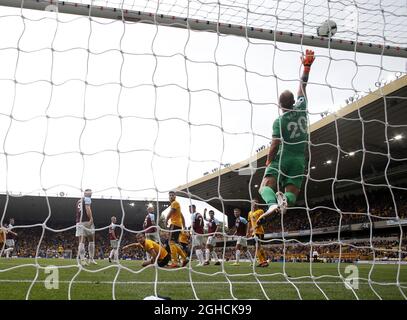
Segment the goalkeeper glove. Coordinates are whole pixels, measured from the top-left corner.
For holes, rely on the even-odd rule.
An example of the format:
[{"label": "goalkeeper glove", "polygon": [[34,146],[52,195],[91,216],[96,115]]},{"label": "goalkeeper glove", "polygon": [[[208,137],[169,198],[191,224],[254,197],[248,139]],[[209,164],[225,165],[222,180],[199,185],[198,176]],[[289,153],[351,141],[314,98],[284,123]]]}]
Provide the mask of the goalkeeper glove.
[{"label": "goalkeeper glove", "polygon": [[310,70],[310,68],[315,59],[314,52],[315,51],[309,50],[307,49],[304,57],[304,54],[301,58],[302,63],[304,66],[304,70],[305,72],[309,72]]}]

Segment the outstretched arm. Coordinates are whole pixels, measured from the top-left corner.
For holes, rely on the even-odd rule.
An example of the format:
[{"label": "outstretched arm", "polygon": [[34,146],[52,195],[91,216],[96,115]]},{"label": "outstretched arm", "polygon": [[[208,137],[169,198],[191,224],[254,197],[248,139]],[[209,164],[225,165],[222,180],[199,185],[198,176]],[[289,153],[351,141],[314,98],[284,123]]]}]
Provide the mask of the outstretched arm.
[{"label": "outstretched arm", "polygon": [[298,90],[297,97],[301,97],[302,96],[306,97],[306,87],[308,80],[310,70],[311,66],[315,59],[314,52],[315,51],[309,50],[307,48],[305,55],[301,56],[301,61],[303,65],[304,66],[302,75],[300,81],[300,85]]},{"label": "outstretched arm", "polygon": [[131,247],[136,247],[143,248],[143,247],[140,243],[136,242],[138,243],[133,243],[125,246],[121,249],[124,250],[125,250]]},{"label": "outstretched arm", "polygon": [[204,211],[204,220],[207,221],[208,221],[207,217],[206,216],[207,208],[205,208]]}]

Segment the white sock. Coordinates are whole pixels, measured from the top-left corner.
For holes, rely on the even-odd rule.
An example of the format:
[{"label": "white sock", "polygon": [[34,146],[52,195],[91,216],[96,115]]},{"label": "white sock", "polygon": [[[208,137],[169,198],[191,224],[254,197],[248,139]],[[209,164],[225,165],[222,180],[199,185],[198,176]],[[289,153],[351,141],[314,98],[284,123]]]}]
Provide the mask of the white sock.
[{"label": "white sock", "polygon": [[5,250],[6,254],[6,258],[9,258],[10,257],[10,253],[12,252],[14,248],[9,248]]},{"label": "white sock", "polygon": [[239,263],[240,257],[240,250],[236,250],[236,263]]},{"label": "white sock", "polygon": [[203,265],[203,254],[201,249],[196,249],[195,252],[198,259],[201,265],[202,263]]},{"label": "white sock", "polygon": [[115,249],[113,249],[110,251],[109,258],[112,259],[114,254]]},{"label": "white sock", "polygon": [[250,263],[253,263],[253,259],[251,254],[249,250],[247,250],[246,253],[247,258],[250,260]]},{"label": "white sock", "polygon": [[200,249],[199,248],[200,254],[200,258],[201,264],[204,264],[205,263],[205,259],[203,251]]},{"label": "white sock", "polygon": [[117,261],[118,261],[119,251],[119,249],[114,249],[114,260]]},{"label": "white sock", "polygon": [[217,262],[219,261],[218,258],[218,257],[215,251],[213,249],[212,254],[213,257],[216,263]]},{"label": "white sock", "polygon": [[92,260],[94,259],[95,247],[95,243],[93,242],[89,242],[88,247],[89,259]]},{"label": "white sock", "polygon": [[210,259],[210,251],[211,250],[207,249],[205,250],[206,260],[207,261],[211,260]]},{"label": "white sock", "polygon": [[79,257],[82,261],[85,257],[85,247],[84,243],[79,243],[78,252]]}]

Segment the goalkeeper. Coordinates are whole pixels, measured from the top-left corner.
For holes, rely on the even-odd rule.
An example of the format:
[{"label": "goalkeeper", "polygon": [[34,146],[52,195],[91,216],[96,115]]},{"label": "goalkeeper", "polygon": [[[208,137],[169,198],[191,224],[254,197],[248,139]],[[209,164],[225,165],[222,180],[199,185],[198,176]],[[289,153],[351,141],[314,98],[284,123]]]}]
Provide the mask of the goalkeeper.
[{"label": "goalkeeper", "polygon": [[[259,192],[269,208],[260,218],[264,223],[264,218],[279,209],[283,215],[287,207],[295,204],[301,188],[305,166],[305,149],[308,143],[308,129],[307,108],[306,87],[311,66],[315,59],[313,50],[306,50],[306,54],[301,57],[301,61],[303,66],[303,70],[297,95],[297,101],[294,100],[294,96],[292,92],[288,90],[282,92],[279,98],[279,106],[284,113],[274,121],[273,126],[272,140],[266,162],[266,170],[260,187]],[[283,188],[285,192],[276,192],[279,188],[279,184]]]}]

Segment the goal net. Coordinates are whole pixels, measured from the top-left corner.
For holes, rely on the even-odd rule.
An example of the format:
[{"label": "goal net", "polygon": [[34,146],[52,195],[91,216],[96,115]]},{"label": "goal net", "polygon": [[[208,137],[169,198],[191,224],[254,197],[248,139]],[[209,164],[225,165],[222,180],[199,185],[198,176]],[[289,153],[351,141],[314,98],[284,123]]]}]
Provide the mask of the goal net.
[{"label": "goal net", "polygon": [[[12,292],[18,300],[49,297],[46,286],[50,266],[57,266],[59,287],[52,296],[61,299],[142,299],[150,295],[186,299],[407,299],[406,239],[407,213],[406,149],[407,37],[407,2],[387,0],[307,0],[226,0],[218,1],[194,0],[90,1],[0,0],[0,155],[1,234],[0,279],[6,295]],[[273,122],[284,113],[279,106],[279,95],[288,89],[296,95],[303,69],[301,59],[308,48],[316,52],[308,81],[306,122],[302,128],[308,134],[304,170],[298,177],[303,179],[298,197],[283,215],[276,211],[264,223],[264,240],[249,232],[241,239],[235,235],[235,208],[247,220],[253,198],[259,200],[259,209],[268,210],[259,192],[273,135]],[[214,238],[206,220],[200,241],[192,229],[184,230],[192,236],[186,250],[190,261],[183,267],[167,269],[156,264],[141,267],[149,256],[140,248],[121,249],[136,241],[136,235],[147,231],[143,222],[150,207],[157,226],[157,243],[171,252],[170,239],[177,230],[169,230],[166,219],[170,210],[167,192],[175,190],[187,227],[192,225],[189,208],[194,203],[199,213],[213,208],[219,225]],[[92,206],[96,236],[94,249],[86,248],[98,264],[84,266],[79,259],[74,206],[87,188],[93,188]],[[112,216],[116,216],[118,262],[110,236]],[[257,267],[260,250],[269,266]],[[198,266],[199,250],[210,265]],[[317,33],[318,28],[326,27],[333,35]],[[285,191],[281,184],[274,191]]]}]

